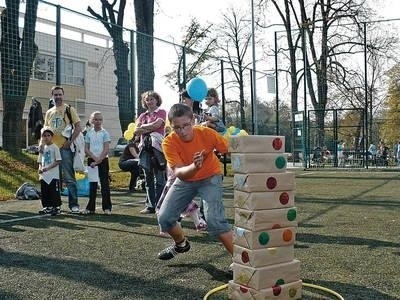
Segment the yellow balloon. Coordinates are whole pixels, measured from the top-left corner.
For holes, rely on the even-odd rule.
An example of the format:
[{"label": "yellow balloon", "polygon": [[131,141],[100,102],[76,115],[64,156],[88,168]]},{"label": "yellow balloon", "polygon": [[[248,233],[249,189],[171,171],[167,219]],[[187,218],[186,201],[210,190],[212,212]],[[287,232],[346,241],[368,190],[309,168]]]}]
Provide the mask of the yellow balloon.
[{"label": "yellow balloon", "polygon": [[134,134],[134,131],[128,130],[126,130],[123,135],[126,140],[128,141],[132,139]]},{"label": "yellow balloon", "polygon": [[133,122],[129,124],[127,130],[130,131],[134,132],[136,128],[136,124]]},{"label": "yellow balloon", "polygon": [[227,133],[228,131],[230,135],[231,134],[235,131],[236,127],[232,125],[233,126],[231,126],[227,129]]},{"label": "yellow balloon", "polygon": [[228,139],[230,136],[230,134],[228,130],[227,130],[223,136],[224,138]]},{"label": "yellow balloon", "polygon": [[243,129],[239,131],[238,135],[241,136],[248,136],[248,133],[244,130]]}]

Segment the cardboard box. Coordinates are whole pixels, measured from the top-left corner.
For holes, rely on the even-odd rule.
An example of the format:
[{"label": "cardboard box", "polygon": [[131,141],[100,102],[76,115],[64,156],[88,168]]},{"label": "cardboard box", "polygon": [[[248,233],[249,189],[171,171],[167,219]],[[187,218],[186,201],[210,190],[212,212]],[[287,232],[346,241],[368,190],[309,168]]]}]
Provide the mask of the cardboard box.
[{"label": "cardboard box", "polygon": [[254,231],[235,226],[233,232],[233,244],[252,250],[286,246],[293,245],[295,241],[296,228],[292,227],[282,228],[266,230]]},{"label": "cardboard box", "polygon": [[301,299],[302,295],[302,282],[303,281],[299,280],[285,284],[279,285],[269,288],[260,290],[256,290],[236,283],[231,280],[228,284],[228,298],[234,300],[284,300],[290,300]]},{"label": "cardboard box", "polygon": [[288,172],[283,173],[263,173],[241,174],[234,174],[234,180],[233,184],[235,189],[240,191],[249,192],[255,192],[278,191],[291,191],[295,190],[295,177],[294,173]]},{"label": "cardboard box", "polygon": [[233,256],[233,262],[243,265],[255,268],[282,263],[285,262],[291,262],[294,258],[294,246],[292,245],[281,247],[277,247],[258,249],[253,250],[249,249],[236,245],[234,245]]},{"label": "cardboard box", "polygon": [[286,227],[297,227],[297,211],[296,207],[287,208],[266,210],[260,210],[254,211],[237,208],[235,210],[235,226],[254,231],[273,229],[281,228]]},{"label": "cardboard box", "polygon": [[232,171],[235,173],[243,173],[241,174],[250,173],[277,173],[286,171],[287,162],[286,155],[281,153],[231,153],[231,159]]},{"label": "cardboard box", "polygon": [[253,135],[249,135],[247,136],[230,136],[229,141],[229,146],[228,151],[232,153],[283,153],[285,149],[285,136],[275,136]]},{"label": "cardboard box", "polygon": [[254,192],[250,193],[237,190],[234,190],[234,207],[239,208],[250,210],[260,210],[290,207],[294,206],[294,191],[263,192]]},{"label": "cardboard box", "polygon": [[235,263],[233,263],[233,281],[238,284],[243,285],[258,290],[270,288],[274,286],[279,283],[284,284],[300,280],[300,262],[297,260],[292,260],[291,262],[287,262],[258,268],[255,268]]}]

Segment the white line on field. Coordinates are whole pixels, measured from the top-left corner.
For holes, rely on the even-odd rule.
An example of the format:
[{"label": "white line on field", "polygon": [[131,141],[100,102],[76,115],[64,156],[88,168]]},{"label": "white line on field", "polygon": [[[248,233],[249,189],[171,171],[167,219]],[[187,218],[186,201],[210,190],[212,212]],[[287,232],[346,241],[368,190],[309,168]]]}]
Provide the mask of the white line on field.
[{"label": "white line on field", "polygon": [[[5,220],[0,220],[0,224],[4,224],[9,223],[23,221],[33,219],[42,218],[47,216],[48,217],[50,215],[36,215],[34,216],[30,216],[26,217],[16,218]],[[125,203],[114,204],[114,206],[125,206],[129,205],[138,204],[137,202],[123,202]],[[101,207],[97,206],[96,208],[97,210],[101,209]]]}]

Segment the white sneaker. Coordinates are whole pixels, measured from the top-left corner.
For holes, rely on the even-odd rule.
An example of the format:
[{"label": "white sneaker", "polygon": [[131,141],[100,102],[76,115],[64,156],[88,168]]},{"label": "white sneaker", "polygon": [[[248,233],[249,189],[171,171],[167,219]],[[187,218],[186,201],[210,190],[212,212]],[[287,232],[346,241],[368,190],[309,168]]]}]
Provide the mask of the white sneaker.
[{"label": "white sneaker", "polygon": [[75,206],[71,207],[71,213],[76,213],[74,214],[80,213],[79,207],[78,206]]},{"label": "white sneaker", "polygon": [[111,215],[111,210],[110,209],[106,209],[105,211],[104,209],[104,214],[109,215]]}]

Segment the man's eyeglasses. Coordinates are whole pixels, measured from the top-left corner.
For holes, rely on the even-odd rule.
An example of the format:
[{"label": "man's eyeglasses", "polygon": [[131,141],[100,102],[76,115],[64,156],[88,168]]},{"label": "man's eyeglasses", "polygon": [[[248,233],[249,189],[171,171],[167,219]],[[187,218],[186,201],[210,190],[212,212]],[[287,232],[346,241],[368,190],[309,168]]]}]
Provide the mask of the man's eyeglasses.
[{"label": "man's eyeglasses", "polygon": [[186,123],[188,124],[185,124],[181,126],[171,126],[172,129],[177,132],[181,132],[187,129],[193,125],[190,123]]}]

